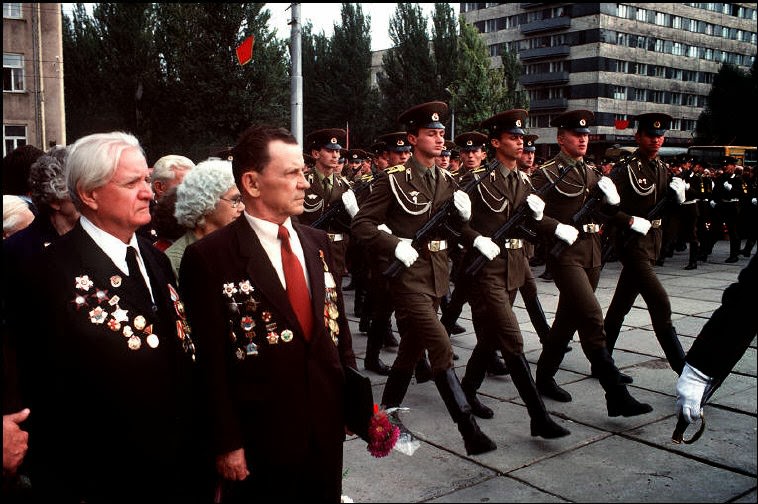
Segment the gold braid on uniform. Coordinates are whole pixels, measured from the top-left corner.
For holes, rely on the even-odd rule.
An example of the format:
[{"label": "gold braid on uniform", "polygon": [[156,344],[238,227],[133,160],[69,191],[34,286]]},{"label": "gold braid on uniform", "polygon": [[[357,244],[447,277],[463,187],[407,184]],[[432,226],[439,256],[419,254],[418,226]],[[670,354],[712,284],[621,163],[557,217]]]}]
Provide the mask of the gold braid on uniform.
[{"label": "gold braid on uniform", "polygon": [[420,215],[428,211],[431,208],[432,200],[422,205],[421,210],[415,211],[409,209],[404,202],[411,203],[418,206],[418,203],[411,201],[405,193],[399,187],[394,175],[406,170],[403,165],[398,165],[389,169],[385,172],[388,174],[389,178],[390,187],[398,203],[403,209],[407,213],[411,215]]},{"label": "gold braid on uniform", "polygon": [[[635,154],[626,162],[627,168],[627,173],[631,187],[640,196],[645,197],[656,191],[656,180],[651,180],[651,186],[645,189],[642,184],[645,179],[640,177],[642,177],[642,169],[643,165],[637,154]],[[636,167],[639,177],[634,172],[633,167]],[[654,162],[658,165],[657,161]]]},{"label": "gold braid on uniform", "polygon": [[[553,165],[557,167],[559,174],[564,168],[564,166],[554,160],[551,160],[546,163],[540,168],[549,182],[553,183],[555,179],[550,175],[554,175],[547,169]],[[580,189],[575,193],[569,193],[561,189],[558,185],[554,186],[554,190],[567,197],[576,197],[582,195],[585,189],[584,185],[578,185],[568,181],[564,178],[562,182],[568,185],[572,185]],[[575,165],[572,169],[576,170],[578,175],[582,178]]]}]

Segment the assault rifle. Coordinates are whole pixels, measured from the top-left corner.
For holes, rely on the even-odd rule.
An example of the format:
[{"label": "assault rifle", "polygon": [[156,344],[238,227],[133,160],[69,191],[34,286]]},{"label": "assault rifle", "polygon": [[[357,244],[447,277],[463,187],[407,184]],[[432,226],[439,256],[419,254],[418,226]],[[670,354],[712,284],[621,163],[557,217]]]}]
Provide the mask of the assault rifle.
[{"label": "assault rifle", "polygon": [[[442,228],[449,235],[456,238],[460,237],[460,233],[448,225],[448,219],[451,213],[456,210],[454,204],[454,199],[452,196],[442,204],[422,227],[417,230],[410,244],[418,251],[431,235],[437,234],[438,230]],[[470,195],[473,191],[495,168],[497,164],[496,160],[492,160],[486,167],[484,172],[477,178],[475,177],[459,190],[461,190]],[[392,278],[396,277],[406,266],[403,262],[396,258],[383,273],[384,277]]]},{"label": "assault rifle", "polygon": [[[523,226],[523,224],[530,210],[528,203],[524,200],[505,223],[492,234],[491,239],[502,248],[504,244],[503,241],[514,228],[518,228],[532,237],[536,236],[534,231]],[[560,169],[559,176],[551,182],[543,186],[534,193],[541,198],[553,189],[567,174],[571,169],[570,165]],[[466,269],[466,274],[470,275],[474,275],[479,272],[484,265],[490,260],[487,257],[480,253]]]},{"label": "assault rifle", "polygon": [[[334,203],[317,219],[310,226],[319,229],[326,228],[329,223],[339,215],[342,213],[347,213],[343,201],[340,199]],[[372,175],[365,180],[361,179],[361,184],[356,183],[351,189],[354,192],[356,196],[371,186],[374,177]]]}]

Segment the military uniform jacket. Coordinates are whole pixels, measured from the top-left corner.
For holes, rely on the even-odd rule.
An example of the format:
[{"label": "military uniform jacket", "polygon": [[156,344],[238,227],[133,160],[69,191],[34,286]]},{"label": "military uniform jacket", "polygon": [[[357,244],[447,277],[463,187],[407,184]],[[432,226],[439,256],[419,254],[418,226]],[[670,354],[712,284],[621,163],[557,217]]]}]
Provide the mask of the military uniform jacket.
[{"label": "military uniform jacket", "polygon": [[[611,177],[617,188],[621,201],[617,212],[612,221],[612,225],[615,229],[615,248],[620,257],[635,255],[656,261],[660,251],[662,240],[662,227],[652,227],[644,236],[629,229],[630,219],[634,216],[646,218],[651,210],[661,199],[665,198],[668,190],[668,176],[666,166],[658,156],[651,160],[642,160],[638,150],[631,156],[614,167]],[[672,197],[672,203],[666,207],[658,218],[665,218],[668,209],[677,207]],[[631,235],[632,241],[627,240]]]},{"label": "military uniform jacket", "polygon": [[176,500],[179,496],[177,488],[191,492],[193,475],[188,468],[203,441],[195,436],[192,415],[193,397],[194,348],[169,260],[146,239],[138,236],[139,249],[149,275],[155,302],[111,261],[78,222],[70,232],[62,236],[44,251],[36,300],[28,299],[37,305],[37,318],[27,335],[36,339],[41,376],[45,377],[35,395],[38,400],[35,416],[37,439],[35,488],[55,495],[90,502]]},{"label": "military uniform jacket", "polygon": [[251,468],[265,464],[275,467],[295,465],[304,460],[311,449],[320,450],[324,464],[341,464],[344,435],[343,400],[344,366],[356,367],[351,338],[340,289],[334,282],[328,237],[323,231],[293,223],[303,247],[311,292],[314,328],[310,343],[306,341],[278,275],[250,224],[244,216],[187,247],[180,270],[180,284],[196,340],[202,380],[202,393],[210,418],[210,436],[214,455],[219,455],[244,447]]},{"label": "military uniform jacket", "polygon": [[[412,156],[405,165],[397,165],[386,170],[387,177],[379,177],[373,185],[372,191],[353,220],[352,234],[377,255],[378,267],[383,271],[395,260],[394,251],[401,238],[412,239],[418,229],[422,227],[442,204],[451,199],[458,186],[448,171],[438,169],[434,197],[428,190],[423,180],[419,180],[412,167],[416,162]],[[449,287],[448,250],[432,252],[425,245],[419,253],[419,259],[389,282],[393,293],[414,292],[424,293],[436,297],[445,296]],[[450,220],[451,226],[459,228],[463,222],[454,208]],[[393,231],[392,235],[377,229],[379,224],[385,224]],[[448,239],[441,230],[438,235],[429,239]]]},{"label": "military uniform jacket", "polygon": [[[351,188],[349,181],[345,177],[335,173],[333,175],[333,183],[330,196],[327,200],[321,180],[316,172],[314,167],[305,174],[306,178],[310,184],[310,188],[305,192],[304,211],[301,215],[297,216],[297,221],[310,226],[316,220],[333,204],[340,201],[342,194]],[[350,223],[337,223],[331,222],[329,228],[323,230],[332,233],[341,233],[350,228]]]},{"label": "military uniform jacket", "polygon": [[[544,215],[555,219],[550,233],[554,233],[558,223],[570,225],[572,216],[580,210],[596,186],[602,174],[592,165],[581,161],[577,162],[560,152],[557,156],[543,164],[532,176],[532,184],[538,189],[543,186],[558,178],[562,169],[567,166],[571,166],[571,170],[552,191],[543,197],[546,204]],[[580,230],[579,236],[575,242],[565,250],[556,260],[558,264],[567,264],[580,266],[586,268],[599,267],[601,263],[601,253],[599,237],[597,233],[587,234]],[[599,222],[591,217],[585,222],[579,223],[579,225]],[[613,213],[606,204],[602,209],[607,213]]]},{"label": "military uniform jacket", "polygon": [[[718,203],[722,202],[737,201],[741,199],[747,192],[747,186],[743,186],[743,181],[742,176],[735,174],[724,173],[714,181],[713,190],[713,199]],[[726,188],[724,184],[728,182],[731,186],[730,190]]]},{"label": "military uniform jacket", "polygon": [[[515,175],[518,181],[515,192],[509,191],[501,170],[508,170],[498,161],[492,161],[498,164],[476,188],[470,196],[472,203],[472,218],[463,228],[463,237],[466,247],[471,251],[463,264],[467,264],[481,254],[473,245],[473,241],[479,236],[491,237],[513,214],[525,202],[527,197],[532,191],[531,181],[525,173],[516,170]],[[505,282],[506,290],[514,291],[524,284],[528,265],[526,260],[527,249],[523,247],[516,249],[505,249],[502,242],[497,243],[501,248],[501,254],[483,267],[479,274],[480,279],[494,276]],[[535,221],[532,217],[532,212],[528,209],[525,224],[540,234],[549,233],[558,224],[554,219],[544,216],[541,221]],[[486,172],[486,168],[479,168],[466,174],[462,182],[463,186]],[[514,234],[505,238],[524,238],[514,227]]]}]

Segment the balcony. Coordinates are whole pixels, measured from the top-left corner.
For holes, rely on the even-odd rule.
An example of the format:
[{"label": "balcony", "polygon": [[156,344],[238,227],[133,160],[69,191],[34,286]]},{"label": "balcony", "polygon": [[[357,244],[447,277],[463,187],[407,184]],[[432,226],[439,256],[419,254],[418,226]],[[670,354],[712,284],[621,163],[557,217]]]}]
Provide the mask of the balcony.
[{"label": "balcony", "polygon": [[519,56],[522,61],[527,61],[546,58],[563,57],[568,57],[570,53],[570,46],[566,45],[562,45],[558,46],[529,49],[519,52]]},{"label": "balcony", "polygon": [[568,99],[564,98],[555,98],[553,99],[538,100],[530,101],[530,111],[541,110],[564,110],[568,108]]},{"label": "balcony", "polygon": [[524,75],[520,78],[520,82],[523,86],[542,85],[551,85],[564,84],[569,82],[569,72],[550,72]]},{"label": "balcony", "polygon": [[526,35],[569,28],[571,24],[571,18],[567,16],[561,16],[535,21],[520,25],[520,30],[522,34]]}]

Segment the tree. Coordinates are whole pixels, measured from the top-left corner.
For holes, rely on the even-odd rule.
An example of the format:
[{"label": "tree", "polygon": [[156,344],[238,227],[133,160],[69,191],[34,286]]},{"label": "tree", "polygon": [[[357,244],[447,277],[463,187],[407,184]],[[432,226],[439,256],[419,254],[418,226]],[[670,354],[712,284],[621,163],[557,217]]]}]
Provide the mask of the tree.
[{"label": "tree", "polygon": [[758,131],[753,116],[753,112],[758,104],[758,87],[756,83],[756,66],[755,61],[749,74],[730,64],[723,64],[714,80],[711,90],[706,100],[706,106],[699,116],[695,132],[695,143],[700,144],[729,145],[757,145]]},{"label": "tree", "polygon": [[450,100],[451,92],[448,88],[456,79],[458,64],[457,58],[458,54],[458,36],[457,31],[458,21],[454,11],[449,3],[434,3],[435,10],[432,17],[432,36],[433,60],[436,71],[436,88],[435,95],[446,101]]},{"label": "tree", "polygon": [[508,50],[504,43],[501,47],[501,59],[503,71],[503,79],[504,93],[501,104],[501,110],[505,110],[517,108],[525,109],[529,109],[529,102],[527,93],[520,84],[519,80],[522,73],[522,67],[516,54]]}]

